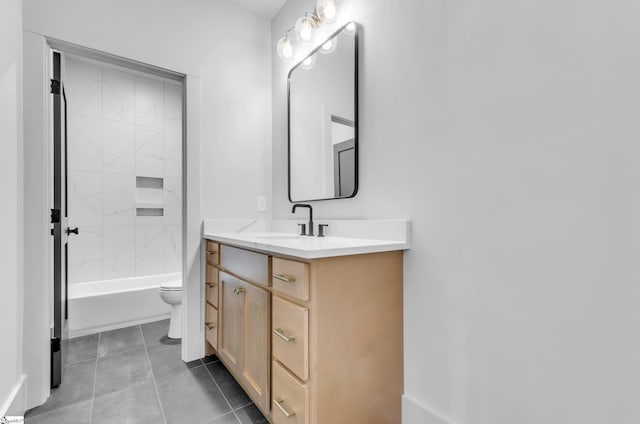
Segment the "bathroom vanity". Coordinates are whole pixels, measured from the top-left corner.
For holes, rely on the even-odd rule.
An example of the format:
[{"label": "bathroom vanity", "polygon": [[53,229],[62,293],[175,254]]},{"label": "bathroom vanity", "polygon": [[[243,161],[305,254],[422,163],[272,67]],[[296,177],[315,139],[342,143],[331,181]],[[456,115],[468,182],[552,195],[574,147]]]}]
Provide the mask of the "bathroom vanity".
[{"label": "bathroom vanity", "polygon": [[207,353],[215,353],[242,386],[257,406],[272,423],[320,424],[327,423],[399,423],[401,419],[401,396],[403,392],[402,281],[402,251],[410,246],[407,241],[330,237],[323,238],[298,236],[291,233],[251,233],[207,232],[205,224],[206,265],[205,298],[205,344]]}]

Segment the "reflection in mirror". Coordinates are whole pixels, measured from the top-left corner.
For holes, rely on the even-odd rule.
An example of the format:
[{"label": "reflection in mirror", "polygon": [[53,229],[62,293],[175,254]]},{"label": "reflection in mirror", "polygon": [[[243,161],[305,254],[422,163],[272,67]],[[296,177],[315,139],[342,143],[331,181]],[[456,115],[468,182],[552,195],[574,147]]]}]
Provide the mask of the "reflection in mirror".
[{"label": "reflection in mirror", "polygon": [[293,202],[349,197],[355,196],[358,184],[357,171],[358,144],[357,111],[357,26],[351,23],[341,29],[290,71],[289,78],[289,198]]}]

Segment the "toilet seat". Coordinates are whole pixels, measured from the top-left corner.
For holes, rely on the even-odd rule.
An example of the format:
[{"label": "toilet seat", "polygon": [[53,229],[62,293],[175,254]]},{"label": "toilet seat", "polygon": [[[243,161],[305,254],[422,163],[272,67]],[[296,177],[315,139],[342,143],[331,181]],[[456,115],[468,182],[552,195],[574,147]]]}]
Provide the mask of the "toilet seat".
[{"label": "toilet seat", "polygon": [[160,285],[160,290],[163,291],[181,291],[182,289],[182,280],[174,280],[170,281],[164,282]]}]

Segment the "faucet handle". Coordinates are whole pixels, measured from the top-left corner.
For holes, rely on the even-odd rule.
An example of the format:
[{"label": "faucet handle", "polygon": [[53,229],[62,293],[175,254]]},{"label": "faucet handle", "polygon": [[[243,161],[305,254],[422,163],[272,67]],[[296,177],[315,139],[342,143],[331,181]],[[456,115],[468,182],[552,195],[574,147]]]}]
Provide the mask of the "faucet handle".
[{"label": "faucet handle", "polygon": [[329,226],[328,224],[319,224],[318,227],[318,237],[323,237],[325,236],[324,231],[325,233],[325,228]]},{"label": "faucet handle", "polygon": [[306,236],[306,224],[302,223],[298,224],[298,226],[300,228],[300,232],[299,235],[304,236]]}]

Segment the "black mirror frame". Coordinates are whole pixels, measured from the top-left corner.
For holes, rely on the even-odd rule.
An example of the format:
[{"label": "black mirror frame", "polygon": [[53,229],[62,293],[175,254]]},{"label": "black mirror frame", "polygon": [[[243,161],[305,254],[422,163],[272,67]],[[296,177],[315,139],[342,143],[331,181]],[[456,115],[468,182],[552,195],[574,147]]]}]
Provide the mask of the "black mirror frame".
[{"label": "black mirror frame", "polygon": [[[287,76],[287,152],[288,176],[287,180],[288,186],[288,198],[291,203],[346,199],[355,197],[358,192],[359,186],[359,111],[358,107],[359,99],[358,75],[359,71],[358,61],[359,55],[359,26],[357,22],[353,21],[349,21],[329,36],[326,40],[321,43],[299,62],[291,68]],[[355,26],[354,33],[354,141],[355,159],[354,170],[355,174],[354,183],[354,190],[352,194],[348,196],[324,198],[320,199],[308,199],[292,200],[291,195],[291,98],[290,94],[291,86],[291,75],[293,71],[302,65],[303,61],[317,52],[325,42],[337,36],[347,28],[351,24]]]}]

